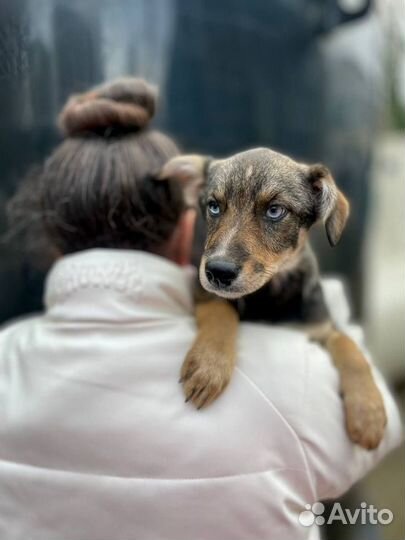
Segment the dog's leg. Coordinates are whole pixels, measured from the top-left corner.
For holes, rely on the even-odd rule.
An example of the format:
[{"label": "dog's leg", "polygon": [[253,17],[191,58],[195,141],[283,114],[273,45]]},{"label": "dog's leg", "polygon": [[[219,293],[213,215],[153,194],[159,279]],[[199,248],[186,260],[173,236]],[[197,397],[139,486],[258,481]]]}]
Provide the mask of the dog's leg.
[{"label": "dog's leg", "polygon": [[322,344],[329,352],[339,373],[341,391],[344,405],[347,431],[352,441],[367,449],[375,449],[379,444],[383,436],[386,423],[386,416],[384,404],[379,390],[374,381],[370,367],[362,352],[353,340],[335,328],[331,322],[321,324],[308,327],[308,333],[310,337]]},{"label": "dog's leg", "polygon": [[234,307],[228,302],[210,295],[202,300],[197,298],[196,307],[196,318],[198,330],[197,336],[182,366],[180,383],[182,381],[186,401],[191,400],[196,407],[200,408],[209,405],[219,396],[229,383],[234,369],[236,354],[236,343],[239,320],[238,314]]}]

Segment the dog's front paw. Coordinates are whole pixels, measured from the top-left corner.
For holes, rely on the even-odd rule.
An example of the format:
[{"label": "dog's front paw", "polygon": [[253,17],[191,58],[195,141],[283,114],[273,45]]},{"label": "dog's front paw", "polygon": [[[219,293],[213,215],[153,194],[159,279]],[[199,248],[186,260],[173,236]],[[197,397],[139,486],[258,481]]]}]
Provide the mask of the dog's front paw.
[{"label": "dog's front paw", "polygon": [[196,343],[188,353],[182,367],[180,381],[183,385],[184,393],[187,401],[191,401],[198,409],[209,405],[221,394],[228,384],[231,378],[234,363],[234,359],[222,351],[213,350],[210,346]]},{"label": "dog's front paw", "polygon": [[351,440],[355,443],[366,449],[371,450],[377,448],[383,437],[387,419],[384,404],[379,390],[374,385],[370,388],[365,387],[354,389],[348,392],[344,393],[343,397],[346,417],[346,424],[348,433]]}]

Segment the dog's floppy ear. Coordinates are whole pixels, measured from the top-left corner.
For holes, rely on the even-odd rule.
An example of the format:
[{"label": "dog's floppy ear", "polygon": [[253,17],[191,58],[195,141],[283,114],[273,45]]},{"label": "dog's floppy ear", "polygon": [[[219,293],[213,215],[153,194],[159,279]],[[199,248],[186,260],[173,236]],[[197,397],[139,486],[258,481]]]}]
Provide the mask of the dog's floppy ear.
[{"label": "dog's floppy ear", "polygon": [[184,185],[184,196],[186,204],[193,207],[197,205],[200,191],[204,185],[208,166],[211,159],[205,156],[195,155],[187,155],[177,156],[168,161],[161,170],[158,176],[158,180],[166,180],[171,179],[181,181]]},{"label": "dog's floppy ear", "polygon": [[350,208],[349,203],[343,193],[337,189],[335,182],[328,168],[321,164],[317,164],[309,167],[308,176],[311,185],[316,198],[316,207],[317,219],[321,219],[324,221],[327,237],[331,246],[336,246],[340,239],[348,218]]}]

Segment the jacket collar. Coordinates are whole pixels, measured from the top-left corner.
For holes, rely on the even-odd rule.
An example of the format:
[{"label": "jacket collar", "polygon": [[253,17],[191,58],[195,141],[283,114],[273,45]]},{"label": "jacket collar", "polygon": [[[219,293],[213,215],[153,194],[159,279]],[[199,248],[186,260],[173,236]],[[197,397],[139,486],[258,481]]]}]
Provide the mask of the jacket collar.
[{"label": "jacket collar", "polygon": [[192,267],[181,267],[159,256],[137,250],[92,249],[66,256],[58,260],[51,269],[47,277],[45,291],[45,304],[48,316],[65,319],[104,319],[108,320],[123,319],[154,319],[193,314],[193,284],[196,273]]}]

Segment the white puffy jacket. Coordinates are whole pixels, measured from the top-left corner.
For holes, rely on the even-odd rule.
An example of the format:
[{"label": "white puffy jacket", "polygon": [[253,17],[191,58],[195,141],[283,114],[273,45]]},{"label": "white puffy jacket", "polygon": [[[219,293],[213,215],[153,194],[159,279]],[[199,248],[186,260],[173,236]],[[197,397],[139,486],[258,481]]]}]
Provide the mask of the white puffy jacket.
[{"label": "white puffy jacket", "polygon": [[[91,250],[63,258],[52,268],[46,284],[46,313],[10,325],[0,332],[0,539],[11,540],[295,540],[319,538],[316,526],[304,527],[297,519],[306,504],[340,495],[400,441],[401,431],[397,409],[385,386],[381,385],[388,413],[386,437],[377,451],[367,452],[350,443],[346,435],[337,374],[326,353],[300,333],[285,328],[255,324],[241,324],[237,368],[228,390],[208,409],[197,411],[185,401],[178,381],[180,367],[196,333],[189,272],[157,256],[135,251]],[[329,302],[339,323],[354,335],[357,331],[348,327],[348,308],[338,281],[325,285]]]}]

